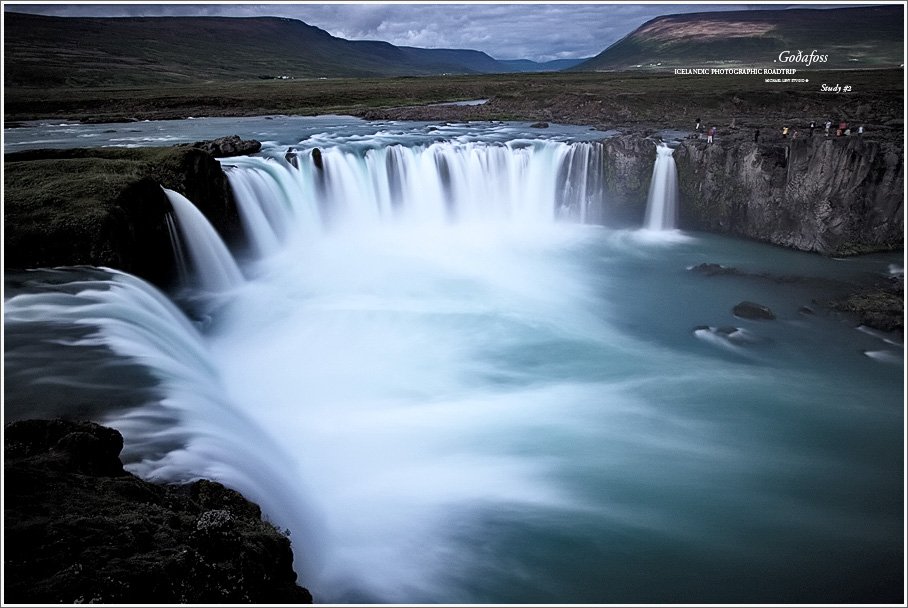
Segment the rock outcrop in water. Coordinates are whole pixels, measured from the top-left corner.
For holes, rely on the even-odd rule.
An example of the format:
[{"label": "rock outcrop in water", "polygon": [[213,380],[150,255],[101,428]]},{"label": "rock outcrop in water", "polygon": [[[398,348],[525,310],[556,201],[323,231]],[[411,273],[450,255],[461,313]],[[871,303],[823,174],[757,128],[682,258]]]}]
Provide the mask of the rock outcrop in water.
[{"label": "rock outcrop in water", "polygon": [[256,140],[244,140],[236,135],[232,135],[211,140],[196,142],[192,144],[186,144],[186,146],[203,150],[215,158],[254,154],[261,149],[261,143]]},{"label": "rock outcrop in water", "polygon": [[818,134],[812,137],[761,144],[735,139],[710,145],[698,140],[682,142],[675,152],[680,192],[680,220],[684,228],[730,234],[797,249],[831,255],[844,255],[897,249],[903,246],[903,201],[904,195],[903,150],[898,142],[875,141],[856,136],[828,138]]},{"label": "rock outcrop in water", "polygon": [[732,311],[735,316],[742,318],[756,320],[774,320],[776,317],[770,308],[764,305],[749,301],[742,301],[734,306]]},{"label": "rock outcrop in water", "polygon": [[846,296],[820,303],[831,309],[845,314],[854,317],[859,324],[883,331],[892,332],[902,332],[904,328],[904,275],[900,274],[880,281],[875,285],[859,290],[854,291]]},{"label": "rock outcrop in water", "polygon": [[[902,332],[904,315],[903,298],[904,274],[899,273],[869,282],[863,281],[857,282],[828,278],[748,272],[737,268],[714,263],[702,263],[688,269],[692,272],[708,277],[734,277],[783,284],[814,285],[818,291],[825,291],[837,294],[820,300],[814,300],[813,303],[837,312],[861,325],[888,332]],[[761,305],[743,302],[734,308],[733,313],[744,318],[774,318],[759,310]],[[806,315],[816,314],[811,306],[802,306],[799,312]],[[747,316],[753,313],[757,316]]]},{"label": "rock outcrop in water", "polygon": [[118,455],[124,443],[120,432],[91,423],[59,420],[28,420],[6,424],[4,473],[5,599],[13,603],[153,603],[312,603],[310,592],[296,585],[289,539],[261,519],[259,507],[219,484],[203,480],[184,486],[166,486],[147,483],[124,471]]}]

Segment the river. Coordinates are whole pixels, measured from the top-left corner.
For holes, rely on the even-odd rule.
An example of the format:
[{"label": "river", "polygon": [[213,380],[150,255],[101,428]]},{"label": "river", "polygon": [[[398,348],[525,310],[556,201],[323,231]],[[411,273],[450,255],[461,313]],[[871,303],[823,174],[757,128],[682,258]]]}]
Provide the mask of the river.
[{"label": "river", "polygon": [[[522,123],[372,123],[344,117],[261,117],[96,125],[31,125],[6,131],[6,152],[35,147],[167,145],[236,133],[265,142],[259,155],[221,159],[239,199],[250,247],[222,252],[213,229],[189,221],[172,193],[185,265],[182,285],[166,295],[135,277],[107,269],[71,268],[5,275],[5,418],[79,412],[121,430],[127,442],[122,456],[131,471],[159,482],[214,478],[261,504],[266,517],[290,533],[301,583],[322,603],[851,603],[900,601],[903,585],[904,444],[903,345],[898,338],[855,325],[815,304],[851,283],[867,283],[901,270],[901,252],[837,259],[665,226],[650,231],[583,224],[584,206],[601,203],[601,176],[589,168],[606,133],[558,124],[544,131]],[[739,319],[731,310],[743,300],[771,307],[775,320]],[[734,267],[739,273],[709,276],[693,269],[704,262]]]}]

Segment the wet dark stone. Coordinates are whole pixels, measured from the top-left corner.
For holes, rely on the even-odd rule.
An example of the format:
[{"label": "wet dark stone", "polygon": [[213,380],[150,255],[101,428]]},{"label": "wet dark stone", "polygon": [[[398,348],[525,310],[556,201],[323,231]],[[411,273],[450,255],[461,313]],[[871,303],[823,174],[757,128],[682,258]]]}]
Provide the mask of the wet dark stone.
[{"label": "wet dark stone", "polygon": [[733,307],[733,314],[742,318],[756,320],[774,320],[776,317],[772,310],[765,306],[760,304],[748,301],[743,301]]},{"label": "wet dark stone", "polygon": [[244,140],[236,135],[232,135],[211,140],[196,142],[188,146],[192,147],[202,149],[214,157],[225,157],[247,155],[257,153],[261,148],[261,143],[256,140]]},{"label": "wet dark stone", "polygon": [[312,603],[311,594],[296,584],[290,540],[261,518],[260,508],[236,492],[214,482],[202,480],[186,485],[160,485],[146,482],[123,470],[119,455],[124,442],[119,432],[93,423],[58,420],[23,420],[5,425],[4,489],[5,493],[4,532],[5,600],[12,603],[63,604],[84,603],[207,603]]}]

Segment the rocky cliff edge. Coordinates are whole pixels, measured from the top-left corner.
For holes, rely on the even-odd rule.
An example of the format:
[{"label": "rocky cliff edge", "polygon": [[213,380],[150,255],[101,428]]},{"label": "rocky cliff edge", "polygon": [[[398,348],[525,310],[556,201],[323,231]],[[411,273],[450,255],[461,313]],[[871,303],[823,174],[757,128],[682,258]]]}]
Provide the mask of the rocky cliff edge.
[{"label": "rocky cliff edge", "polygon": [[186,485],[171,486],[148,483],[124,471],[119,456],[124,442],[119,432],[93,423],[58,420],[24,420],[5,425],[4,489],[5,493],[4,530],[5,600],[12,603],[105,603],[109,604],[234,603],[312,603],[310,592],[296,585],[290,540],[262,518],[259,507],[218,483],[202,480]]},{"label": "rocky cliff edge", "polygon": [[682,228],[729,234],[802,250],[831,255],[846,255],[902,249],[903,245],[904,157],[900,142],[877,141],[858,136],[826,137],[818,132],[815,136],[755,143],[742,136],[720,136],[712,146],[701,139],[682,141],[675,152],[680,193],[680,217]]}]

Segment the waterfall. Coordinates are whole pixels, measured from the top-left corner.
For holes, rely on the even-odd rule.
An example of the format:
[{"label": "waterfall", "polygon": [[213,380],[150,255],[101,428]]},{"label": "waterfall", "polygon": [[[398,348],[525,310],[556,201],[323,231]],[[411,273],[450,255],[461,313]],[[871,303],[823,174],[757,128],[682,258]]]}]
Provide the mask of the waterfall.
[{"label": "waterfall", "polygon": [[661,231],[674,229],[676,224],[678,191],[676,166],[672,155],[673,149],[663,143],[657,147],[657,156],[654,166],[648,197],[644,226],[646,230]]},{"label": "waterfall", "polygon": [[[95,329],[75,344],[96,344],[148,369],[156,392],[135,408],[111,412],[104,420],[127,437],[123,458],[130,471],[150,479],[179,482],[202,476],[217,479],[257,502],[272,521],[293,531],[295,562],[302,581],[341,599],[352,575],[355,599],[436,600],[442,596],[452,553],[467,554],[471,543],[447,525],[453,514],[501,505],[522,510],[571,508],[572,499],[548,479],[549,463],[525,458],[525,441],[542,420],[547,428],[558,423],[560,403],[597,401],[605,387],[562,382],[558,374],[537,385],[509,363],[512,351],[518,360],[533,361],[546,344],[607,344],[609,349],[626,350],[619,336],[603,337],[599,313],[587,309],[592,299],[577,270],[552,253],[589,237],[588,232],[561,231],[557,218],[587,222],[603,204],[602,144],[517,139],[509,142],[450,141],[416,145],[341,144],[296,152],[293,161],[266,155],[222,159],[256,268],[247,282],[225,244],[197,208],[179,193],[164,189],[174,211],[167,221],[182,276],[205,292],[230,292],[208,322],[196,326],[157,290],[123,273],[60,292],[11,299],[6,319],[25,324],[30,312]],[[487,428],[509,428],[505,449],[483,452]]]},{"label": "waterfall", "polygon": [[292,232],[310,235],[328,230],[346,230],[389,223],[429,226],[472,224],[546,225],[565,214],[584,222],[591,208],[602,204],[601,170],[587,166],[601,160],[601,143],[568,143],[538,140],[517,140],[505,143],[461,142],[437,142],[426,145],[365,146],[349,144],[291,152],[294,163],[262,156],[224,160],[244,225],[258,255],[266,255],[280,239],[279,228],[294,225]]},{"label": "waterfall", "polygon": [[177,192],[165,188],[164,190],[175,214],[180,239],[193,273],[202,289],[209,292],[221,292],[230,290],[243,283],[243,275],[226,246],[202,213],[197,209],[193,203]]},{"label": "waterfall", "polygon": [[534,146],[436,143],[428,146],[407,147],[399,145],[367,150],[363,155],[359,151],[337,147],[322,152],[323,169],[316,169],[312,163],[300,164],[309,171],[323,171],[324,203],[335,221],[360,225],[393,219],[403,223],[440,225],[452,222],[468,223],[504,220],[518,222],[550,222],[554,216],[555,182],[551,175],[554,161],[564,153],[565,145],[538,145]]},{"label": "waterfall", "polygon": [[[576,225],[601,220],[605,189],[602,143],[527,140],[481,140],[483,130],[437,141],[395,132],[360,135],[313,135],[301,149],[222,159],[250,249],[236,261],[203,215],[184,196],[165,190],[173,209],[166,219],[181,277],[204,293],[178,290],[175,302],[139,278],[94,266],[8,272],[5,303],[5,414],[90,416],[124,434],[123,465],[143,478],[176,483],[209,477],[260,504],[264,518],[289,534],[299,580],[324,604],[667,603],[679,597],[729,604],[743,597],[767,603],[841,600],[841,589],[898,600],[903,532],[903,376],[901,366],[879,363],[901,358],[902,349],[833,319],[742,325],[730,319],[731,292],[706,289],[701,275],[678,271],[706,260],[748,259],[768,272],[794,267],[811,277],[861,277],[885,263],[876,258],[851,264],[731,239],[688,237],[696,246],[675,247],[676,182],[670,149],[658,148],[645,231],[603,230]],[[753,297],[781,311],[797,311],[823,281],[753,283]],[[218,299],[199,316],[193,304]],[[694,576],[678,576],[678,564],[689,564]]]},{"label": "waterfall", "polygon": [[[20,294],[5,301],[4,322],[20,327],[26,324],[38,325],[52,321],[61,333],[68,327],[83,327],[79,338],[67,342],[70,349],[105,346],[125,360],[143,365],[158,382],[148,400],[137,409],[110,411],[101,422],[120,430],[127,439],[120,457],[129,470],[144,478],[164,482],[186,482],[199,477],[224,480],[269,512],[280,513],[283,525],[299,529],[316,547],[318,542],[302,491],[306,484],[277,464],[290,460],[229,397],[204,336],[172,301],[151,285],[131,275],[111,269],[100,269],[86,280],[84,269],[64,269],[55,270],[41,292]],[[98,379],[95,388],[108,396],[118,389],[124,372],[107,363],[113,370]],[[64,357],[50,382],[82,389]],[[298,551],[295,565],[303,573],[314,565],[317,556]]]},{"label": "waterfall", "polygon": [[281,225],[270,221],[265,211],[272,199],[266,196],[262,189],[257,187],[264,181],[259,171],[253,169],[245,172],[226,171],[240,219],[250,244],[256,257],[264,257],[275,252],[279,246],[280,239],[277,232]]},{"label": "waterfall", "polygon": [[604,201],[604,183],[602,177],[603,155],[603,145],[596,143],[583,142],[570,146],[558,170],[558,207],[562,217],[573,217],[583,224],[595,223],[601,218]]}]

